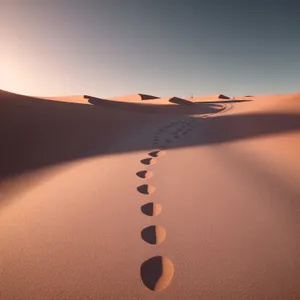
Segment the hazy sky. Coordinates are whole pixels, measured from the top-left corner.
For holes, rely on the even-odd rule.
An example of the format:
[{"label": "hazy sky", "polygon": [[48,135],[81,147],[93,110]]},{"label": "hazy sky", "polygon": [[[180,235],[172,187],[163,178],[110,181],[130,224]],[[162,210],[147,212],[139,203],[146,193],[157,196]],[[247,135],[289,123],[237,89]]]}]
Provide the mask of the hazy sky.
[{"label": "hazy sky", "polygon": [[184,96],[220,93],[231,95],[281,93],[300,91],[300,1],[278,0],[217,0],[178,0],[83,0],[0,0],[0,88],[14,92],[32,95],[49,95],[88,94],[100,97],[109,97],[140,92],[160,96]]}]

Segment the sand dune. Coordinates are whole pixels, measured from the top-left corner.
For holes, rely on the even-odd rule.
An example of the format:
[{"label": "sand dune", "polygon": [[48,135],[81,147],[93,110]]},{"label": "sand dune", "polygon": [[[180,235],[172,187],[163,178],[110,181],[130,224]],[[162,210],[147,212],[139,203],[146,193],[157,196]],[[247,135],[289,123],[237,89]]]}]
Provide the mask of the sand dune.
[{"label": "sand dune", "polygon": [[[148,100],[152,100],[160,99],[160,97],[144,94],[134,94],[130,95],[127,95],[109,98],[106,99],[120,102],[139,103],[144,102],[148,102]],[[59,101],[65,102],[82,103],[86,104],[87,102],[85,99],[84,95],[71,95],[69,96],[63,96],[43,97],[36,97],[41,99]]]},{"label": "sand dune", "polygon": [[87,102],[84,96],[85,95],[72,95],[68,96],[64,96],[48,97],[38,97],[36,98],[47,100],[51,100],[63,102],[76,103],[83,104],[87,104]]},{"label": "sand dune", "polygon": [[300,186],[300,93],[281,95],[268,95],[229,97],[219,94],[190,98],[168,97],[162,98],[141,94],[104,99],[87,95],[59,97],[31,97],[0,91],[0,134],[1,138],[0,199],[0,246],[1,299],[73,299],[152,299],[157,296],[166,299],[262,299],[300,299],[300,240],[299,236]]},{"label": "sand dune", "polygon": [[131,94],[133,95],[129,95],[116,97],[109,98],[109,100],[114,100],[128,102],[140,102],[144,100],[150,100],[157,99],[161,98],[156,96],[144,94]]},{"label": "sand dune", "polygon": [[194,102],[203,101],[209,101],[216,100],[214,101],[221,100],[227,100],[231,98],[222,94],[211,94],[213,95],[198,96],[191,98],[186,98],[189,99],[189,100]]}]

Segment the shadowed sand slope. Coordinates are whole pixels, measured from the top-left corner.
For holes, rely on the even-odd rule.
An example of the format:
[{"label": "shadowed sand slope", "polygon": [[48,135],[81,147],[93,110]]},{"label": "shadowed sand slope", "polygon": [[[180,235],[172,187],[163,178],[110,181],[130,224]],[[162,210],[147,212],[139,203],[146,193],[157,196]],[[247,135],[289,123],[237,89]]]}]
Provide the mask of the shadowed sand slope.
[{"label": "shadowed sand slope", "polygon": [[[212,104],[199,104],[191,106],[177,105],[146,105],[131,103],[123,103],[85,96],[93,105],[82,105],[75,103],[58,102],[17,95],[0,91],[0,133],[2,145],[1,150],[1,161],[0,178],[3,178],[46,166],[53,165],[72,160],[97,155],[124,152],[136,150],[149,149],[153,143],[148,139],[136,139],[134,142],[120,145],[117,141],[129,132],[145,127],[156,122],[163,122],[165,115],[184,115],[190,113],[200,114],[214,113],[220,111],[217,101]],[[187,145],[198,145],[213,144],[290,131],[299,130],[300,126],[299,114],[293,113],[295,107],[299,107],[298,94],[291,97],[287,96],[289,109],[282,114],[280,109],[274,111],[266,109],[258,112],[252,108],[257,104],[237,103],[228,104],[246,107],[242,115],[221,115],[217,118],[208,118],[200,129],[202,133],[206,131],[210,134],[200,135],[198,140],[187,140]],[[173,147],[171,143],[168,147]]]},{"label": "shadowed sand slope", "polygon": [[191,106],[195,104],[187,100],[175,97],[169,98],[164,98],[153,101],[149,100],[141,105],[140,103],[125,101],[121,101],[102,99],[86,95],[84,96],[88,101],[88,102],[94,105],[98,105],[102,106],[118,108],[118,109],[135,111],[151,113],[176,114],[193,114],[210,113],[214,112],[215,107],[214,106],[215,103],[208,105],[204,103],[200,106],[201,102],[198,106]]},{"label": "shadowed sand slope", "polygon": [[185,99],[176,97],[171,97],[173,98],[170,98],[169,102],[181,105],[193,105],[193,102],[189,101]]}]

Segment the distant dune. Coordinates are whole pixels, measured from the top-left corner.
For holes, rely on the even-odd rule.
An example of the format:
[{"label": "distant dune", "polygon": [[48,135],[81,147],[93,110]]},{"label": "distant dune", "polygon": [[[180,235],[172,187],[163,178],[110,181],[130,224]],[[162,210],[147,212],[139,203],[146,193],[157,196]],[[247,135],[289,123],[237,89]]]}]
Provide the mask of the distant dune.
[{"label": "distant dune", "polygon": [[122,96],[110,98],[108,99],[112,100],[123,101],[127,102],[147,100],[159,99],[160,98],[155,96],[143,94],[133,94],[131,95]]},{"label": "distant dune", "polygon": [[68,96],[64,96],[48,97],[35,97],[38,98],[46,100],[51,100],[63,102],[76,103],[83,104],[87,104],[85,99],[84,96],[85,95],[72,95]]},{"label": "distant dune", "polygon": [[191,98],[186,98],[195,102],[200,101],[208,101],[215,100],[230,99],[230,97],[228,97],[222,94],[211,94],[213,95],[198,96]]},{"label": "distant dune", "polygon": [[[113,100],[123,102],[137,102],[139,103],[145,100],[149,100],[160,99],[159,97],[143,94],[135,94],[131,95],[119,96],[117,97],[107,98],[107,100]],[[39,98],[49,100],[61,101],[65,102],[84,103],[86,104],[86,99],[85,101],[84,95],[71,95],[69,96],[64,96],[44,97],[37,97]]]},{"label": "distant dune", "polygon": [[222,94],[220,94],[219,96],[218,94],[218,99],[229,99],[231,98]]},{"label": "distant dune", "polygon": [[184,98],[173,96],[160,98],[143,94],[137,94],[106,99],[92,95],[82,95],[55,97],[33,97],[20,95],[0,90],[0,225],[1,246],[0,283],[1,299],[61,300],[98,299],[153,299],[158,296],[165,300],[268,299],[300,299],[300,240],[299,236],[300,186],[300,93],[276,95],[243,96],[229,97],[221,94]]}]

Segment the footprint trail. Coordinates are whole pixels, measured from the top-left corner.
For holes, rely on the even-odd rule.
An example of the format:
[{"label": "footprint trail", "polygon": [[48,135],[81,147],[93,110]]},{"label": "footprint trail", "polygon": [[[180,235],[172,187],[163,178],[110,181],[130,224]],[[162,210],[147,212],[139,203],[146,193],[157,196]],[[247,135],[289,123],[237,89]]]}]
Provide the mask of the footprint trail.
[{"label": "footprint trail", "polygon": [[[148,289],[155,292],[160,292],[167,288],[170,284],[174,275],[174,265],[168,258],[158,255],[150,258],[141,264],[140,272],[141,280]],[[166,240],[166,231],[162,226],[156,225],[150,225],[141,230],[141,239],[146,243],[156,247]],[[145,158],[140,161],[143,165],[150,166],[156,164],[162,156],[166,155],[165,146],[162,144],[159,150],[154,150],[148,153],[149,157]],[[152,217],[159,215],[162,211],[162,207],[159,203],[149,202],[141,206],[141,211],[145,216]],[[159,129],[153,139],[153,145],[161,144],[161,136],[165,130],[171,129],[179,123],[177,122],[171,122],[169,125]],[[148,184],[143,184],[137,187],[137,191],[141,194],[150,197],[156,190],[155,186]],[[136,176],[143,180],[147,180],[153,177],[153,172],[147,169],[136,172]],[[169,144],[173,142],[171,138],[165,138],[165,142]]]}]

